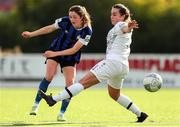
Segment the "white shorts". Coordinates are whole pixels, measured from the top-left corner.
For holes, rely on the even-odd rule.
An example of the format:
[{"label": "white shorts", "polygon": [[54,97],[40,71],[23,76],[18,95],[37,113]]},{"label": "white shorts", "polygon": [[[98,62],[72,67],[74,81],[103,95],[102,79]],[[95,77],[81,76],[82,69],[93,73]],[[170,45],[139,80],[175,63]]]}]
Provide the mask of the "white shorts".
[{"label": "white shorts", "polygon": [[90,70],[96,77],[100,82],[107,81],[108,85],[109,85],[114,88],[117,89],[123,88],[122,87],[123,81],[129,71],[129,67],[125,65],[118,61],[114,60],[104,59],[106,60],[103,60],[98,63]]}]

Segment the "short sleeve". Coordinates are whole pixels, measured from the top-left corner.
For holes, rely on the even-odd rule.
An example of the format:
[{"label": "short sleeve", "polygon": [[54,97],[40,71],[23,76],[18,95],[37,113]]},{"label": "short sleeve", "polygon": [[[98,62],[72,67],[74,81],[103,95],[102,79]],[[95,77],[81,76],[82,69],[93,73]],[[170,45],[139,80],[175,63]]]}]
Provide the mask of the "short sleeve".
[{"label": "short sleeve", "polygon": [[86,44],[87,46],[90,41],[92,34],[92,30],[88,27],[84,28],[84,29],[79,39],[79,40],[82,44],[86,46]]},{"label": "short sleeve", "polygon": [[62,18],[58,18],[60,19],[56,19],[54,25],[56,26],[54,27],[58,29],[59,28],[60,28],[58,24],[58,23],[62,21]]},{"label": "short sleeve", "polygon": [[55,20],[54,26],[56,27],[54,28],[58,28],[57,29],[65,27],[65,26],[69,21],[70,23],[68,16],[66,16]]},{"label": "short sleeve", "polygon": [[127,26],[129,25],[125,22],[119,22],[115,25],[115,29],[117,32],[121,31],[119,32],[123,33],[122,30],[122,28]]}]

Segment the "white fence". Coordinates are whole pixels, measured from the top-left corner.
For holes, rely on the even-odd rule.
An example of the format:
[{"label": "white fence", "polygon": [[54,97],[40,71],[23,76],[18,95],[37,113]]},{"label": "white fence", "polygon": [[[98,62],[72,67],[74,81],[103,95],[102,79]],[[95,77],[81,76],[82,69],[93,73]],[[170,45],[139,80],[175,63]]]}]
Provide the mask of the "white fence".
[{"label": "white fence", "polygon": [[[129,61],[130,71],[124,83],[124,86],[131,87],[141,87],[142,85],[142,81],[145,74],[151,72],[155,72],[159,73],[162,77],[164,82],[164,87],[180,87],[180,54],[172,54],[174,55],[166,54],[131,54],[130,58],[129,56]],[[23,85],[27,85],[28,84],[32,85],[32,83],[27,82],[30,81],[39,81],[44,77],[45,73],[45,58],[41,56],[43,55],[37,54],[24,54],[22,55],[16,55],[0,56],[0,86],[5,86],[9,84],[13,86],[22,84],[22,80],[23,82],[24,80]],[[77,74],[76,81],[78,81],[82,76],[87,71],[94,65],[99,61],[104,58],[104,54],[83,54],[82,59],[80,63],[77,67]],[[58,73],[53,80],[53,85],[54,83],[56,87],[60,85],[64,86],[64,81],[63,76],[60,71],[60,68],[58,68]]]}]

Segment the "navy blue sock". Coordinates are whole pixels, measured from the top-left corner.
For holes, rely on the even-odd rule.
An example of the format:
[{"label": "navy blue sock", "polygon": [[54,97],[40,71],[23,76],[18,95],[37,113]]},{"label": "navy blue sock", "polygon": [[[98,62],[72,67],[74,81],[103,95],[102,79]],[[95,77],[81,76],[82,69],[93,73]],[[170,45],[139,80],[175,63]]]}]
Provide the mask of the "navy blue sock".
[{"label": "navy blue sock", "polygon": [[[45,92],[46,92],[50,83],[50,81],[48,81],[44,78],[41,82],[39,86],[39,89]],[[39,95],[38,92],[35,99],[35,103],[37,103],[38,104],[41,100],[42,99]]]},{"label": "navy blue sock", "polygon": [[69,104],[71,99],[69,98],[70,99],[66,99],[62,101],[62,103],[61,107],[60,112],[63,113],[65,112]]}]

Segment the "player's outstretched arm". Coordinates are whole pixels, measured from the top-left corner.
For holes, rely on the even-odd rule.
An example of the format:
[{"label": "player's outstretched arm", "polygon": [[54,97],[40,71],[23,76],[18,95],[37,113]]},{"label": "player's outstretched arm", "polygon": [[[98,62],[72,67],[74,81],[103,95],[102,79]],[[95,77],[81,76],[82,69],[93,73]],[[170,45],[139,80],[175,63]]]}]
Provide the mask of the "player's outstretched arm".
[{"label": "player's outstretched arm", "polygon": [[21,34],[23,38],[29,38],[41,35],[50,33],[56,30],[57,28],[56,29],[54,24],[50,25],[49,25],[41,28],[37,30],[31,32],[27,31],[22,32],[22,34]]},{"label": "player's outstretched arm", "polygon": [[138,25],[138,23],[134,20],[133,20],[127,24],[129,25],[127,26],[122,28],[122,32],[124,33],[128,33],[132,31],[131,30],[135,28],[139,28]]}]

